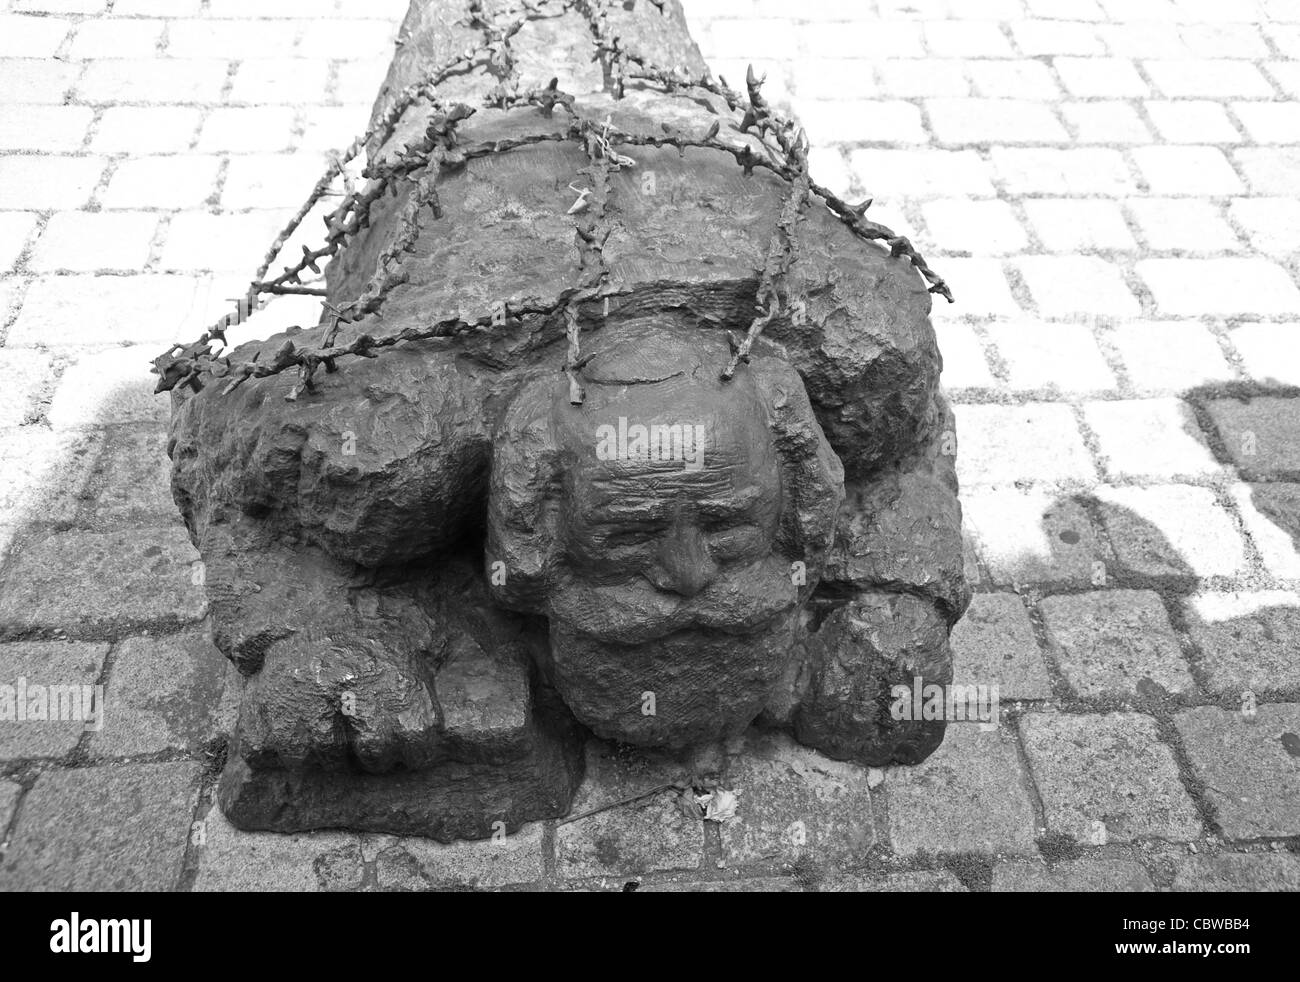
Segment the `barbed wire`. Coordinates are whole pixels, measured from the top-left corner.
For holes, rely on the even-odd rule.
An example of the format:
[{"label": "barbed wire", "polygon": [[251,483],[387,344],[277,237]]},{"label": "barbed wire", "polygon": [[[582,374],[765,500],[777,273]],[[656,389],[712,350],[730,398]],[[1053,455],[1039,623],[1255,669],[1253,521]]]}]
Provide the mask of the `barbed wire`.
[{"label": "barbed wire", "polygon": [[[732,356],[720,377],[730,380],[768,324],[803,301],[791,302],[790,271],[799,258],[797,226],[815,196],[861,239],[885,242],[894,258],[905,257],[927,281],[929,290],[952,302],[952,292],[905,237],[864,217],[871,200],[853,206],[810,178],[807,133],[774,111],[761,92],[764,79],[748,69],[744,96],[722,78],[654,66],[611,33],[605,0],[523,0],[516,6],[489,16],[480,0],[472,0],[462,25],[481,32],[481,43],[433,69],[398,94],[370,128],[331,161],[304,202],[272,242],[236,310],[221,317],[192,344],[174,345],[154,360],[158,393],[184,385],[200,392],[205,378],[226,379],[225,394],[252,378],[262,378],[296,368],[300,376],[286,400],[313,391],[316,371],[336,372],[343,356],[375,358],[381,350],[402,343],[459,336],[534,315],[564,317],[567,346],[562,370],[569,380],[571,403],[583,402],[580,307],[612,296],[603,248],[612,231],[608,211],[612,173],[636,163],[618,152],[618,147],[644,146],[707,149],[732,156],[747,176],[763,168],[790,184],[759,271],[755,317],[741,340],[730,337]],[[437,221],[444,216],[437,182],[474,159],[548,142],[579,142],[587,153],[590,188],[573,188],[580,198],[572,205],[579,262],[578,284],[549,303],[500,304],[494,313],[470,320],[454,317],[377,338],[363,332],[344,345],[335,344],[340,327],[378,314],[392,291],[410,279],[401,257],[415,251],[426,207]],[[578,113],[575,98],[559,89],[556,77],[546,87],[522,90],[512,40],[529,22],[562,16],[574,10],[588,23],[606,88],[616,100],[624,97],[628,80],[656,85],[671,93],[690,91],[719,97],[732,113],[743,113],[735,131],[756,139],[761,154],[748,142],[735,145],[720,138],[722,120],[715,120],[704,135],[694,138],[664,123],[659,135],[627,133],[607,119],[599,124]],[[362,294],[337,308],[327,304],[329,326],[317,348],[301,348],[286,339],[268,363],[257,354],[237,366],[210,349],[214,342],[226,347],[226,331],[260,308],[263,295],[326,296],[328,291],[301,281],[307,270],[316,274],[370,224],[372,208],[387,194],[398,196],[405,185],[410,190]],[[477,110],[463,103],[443,104],[436,89],[449,78],[483,68],[498,81],[484,97],[484,106],[505,110],[531,106],[549,119],[558,105],[569,117],[562,131],[461,145],[456,127]],[[346,186],[340,204],[324,217],[326,236],[321,247],[302,246],[302,257],[268,281],[267,272],[305,219],[341,178]],[[372,142],[378,156],[410,108],[423,100],[429,109],[421,138],[371,162],[361,173],[368,183],[357,190],[346,167]],[[662,0],[649,0],[662,12]]]}]

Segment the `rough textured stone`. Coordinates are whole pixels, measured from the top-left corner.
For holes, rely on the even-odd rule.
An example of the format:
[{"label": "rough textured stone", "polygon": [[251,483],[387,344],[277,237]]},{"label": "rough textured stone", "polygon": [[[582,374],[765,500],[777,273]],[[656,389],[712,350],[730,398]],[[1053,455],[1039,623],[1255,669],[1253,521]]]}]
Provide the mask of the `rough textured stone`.
[{"label": "rough textured stone", "polygon": [[1280,479],[1300,482],[1300,400],[1271,397],[1259,397],[1245,400],[1216,400],[1209,403],[1208,408],[1229,455],[1247,479]]},{"label": "rough textured stone", "polygon": [[1219,823],[1227,837],[1238,839],[1300,835],[1300,767],[1300,706],[1292,704],[1258,705],[1253,718],[1248,713],[1224,711],[1215,707],[1198,707],[1175,715],[1175,722],[1197,778],[1205,785],[1207,798],[1215,806]]},{"label": "rough textured stone", "polygon": [[950,892],[965,892],[966,889],[952,873],[945,871],[919,871],[890,874],[879,878],[852,875],[836,877],[819,887],[820,892],[921,893]]},{"label": "rough textured stone", "polygon": [[[578,9],[524,25],[513,44],[521,69],[554,75],[578,111],[645,140],[617,145],[632,162],[611,167],[577,211],[568,185],[594,152],[566,135],[569,113],[484,107],[482,96],[497,80],[477,67],[439,84],[439,99],[478,107],[455,126],[456,145],[522,139],[511,152],[466,155],[440,171],[438,208],[418,208],[406,183],[377,201],[325,273],[330,307],[361,299],[407,207],[422,232],[398,260],[403,281],[385,298],[382,314],[295,329],[233,350],[230,361],[315,346],[337,325],[343,345],[364,334],[387,342],[444,322],[446,338],[385,348],[377,359],[343,358],[299,397],[291,373],[189,389],[163,357],[157,361],[174,410],[169,442],[174,498],[204,559],[216,644],[249,677],[220,802],[240,826],[292,829],[330,825],[435,836],[486,835],[511,780],[527,784],[508,810],[511,823],[553,815],[577,768],[567,756],[569,713],[604,739],[676,751],[739,735],[760,716],[835,756],[876,764],[920,759],[940,741],[943,727],[878,720],[875,703],[891,682],[951,679],[947,631],[967,607],[951,413],[937,387],[940,364],[925,283],[912,264],[856,237],[825,207],[806,208],[788,233],[797,259],[783,279],[789,295],[732,377],[729,330],[750,324],[762,266],[789,194],[788,181],[764,167],[745,174],[724,151],[653,146],[664,125],[704,133],[717,119],[698,99],[637,85],[616,101],[590,57],[591,27]],[[427,70],[481,41],[460,0],[414,0],[375,110],[376,119]],[[493,662],[502,644],[537,668],[509,698],[520,714],[500,720],[442,713],[461,698],[444,662],[465,646]],[[608,7],[608,28],[652,62],[705,69],[676,0]],[[240,157],[232,162],[222,200],[272,198],[298,159]],[[430,137],[426,99],[418,100],[366,148],[372,173]],[[704,435],[651,456],[600,435],[650,425]],[[434,832],[433,773],[455,764],[463,797]],[[580,340],[582,358],[566,378],[555,368]],[[473,800],[472,781],[485,781],[492,806]],[[758,136],[733,127],[726,138],[757,146]],[[386,803],[346,805],[364,792]],[[361,696],[355,718],[338,700]]]},{"label": "rough textured stone", "polygon": [[1300,636],[1300,597],[1293,593],[1276,591],[1260,593],[1206,593],[1188,599],[1186,606],[1189,632],[1198,650],[1196,663],[1206,676],[1208,689],[1216,694],[1240,698],[1248,690],[1258,697],[1271,691],[1294,691],[1300,688],[1300,659],[1296,658],[1295,639]]},{"label": "rough textured stone", "polygon": [[730,757],[723,784],[739,796],[736,818],[720,824],[723,852],[729,866],[796,859],[804,854],[818,861],[840,861],[864,854],[876,839],[866,769],[855,765],[830,761],[780,735],[751,732],[741,753]]},{"label": "rough textured stone", "polygon": [[952,665],[945,622],[934,606],[909,594],[863,593],[831,613],[808,641],[807,686],[794,716],[794,731],[799,740],[834,758],[881,766],[891,763],[914,763],[925,758],[943,740],[944,721],[893,718],[890,695],[895,686],[943,685],[952,681]]},{"label": "rough textured stone", "polygon": [[44,773],[29,792],[0,871],[0,887],[17,891],[165,891],[175,889],[190,831],[200,766],[187,762],[60,770]]},{"label": "rough textured stone", "polygon": [[1182,485],[1160,485],[1148,487],[1101,487],[1097,492],[1103,522],[1117,557],[1118,567],[1107,574],[1114,577],[1124,573],[1146,577],[1235,576],[1245,571],[1246,559],[1241,539],[1228,513],[1219,505],[1211,488]]},{"label": "rough textured stone", "polygon": [[1028,614],[1020,597],[1014,594],[983,593],[975,595],[965,617],[953,629],[950,640],[954,655],[954,684],[997,685],[1001,700],[1027,699],[1038,700],[1051,698],[1051,683],[1035,638]]},{"label": "rough textured stone", "polygon": [[1156,889],[1145,869],[1136,861],[1090,858],[1058,863],[1051,867],[1038,863],[1001,863],[994,867],[992,888],[993,892],[1152,892]]},{"label": "rough textured stone", "polygon": [[1042,798],[1048,829],[1088,844],[1158,838],[1180,841],[1193,840],[1202,830],[1191,800],[1181,783],[1171,750],[1159,741],[1153,718],[1131,713],[1111,713],[1103,715],[1031,714],[1021,720],[1021,732],[1035,783]]},{"label": "rough textured stone", "polygon": [[1282,483],[1250,484],[1250,499],[1256,508],[1276,525],[1290,536],[1296,548],[1300,551],[1300,484]]},{"label": "rough textured stone", "polygon": [[207,610],[202,588],[194,583],[198,556],[180,528],[146,528],[105,534],[73,532],[56,534],[28,546],[10,561],[0,585],[0,633],[58,630],[85,637],[105,636],[155,625],[180,625],[200,619]]},{"label": "rough textured stone", "polygon": [[1026,780],[1013,739],[997,731],[983,732],[978,724],[952,724],[942,747],[917,768],[891,768],[886,779],[891,842],[898,853],[906,856],[921,850],[944,852],[1033,853],[1035,821]]},{"label": "rough textured stone", "polygon": [[[578,735],[559,713],[538,709],[529,693],[526,665],[507,650],[493,659],[471,642],[456,646],[432,678],[421,678],[426,669],[413,662],[404,686],[407,701],[389,705],[394,689],[373,687],[378,674],[375,660],[348,660],[348,651],[310,644],[282,667],[295,684],[262,688],[275,675],[259,674],[245,688],[237,733],[219,788],[218,799],[224,813],[241,828],[295,831],[326,827],[425,835],[443,841],[515,831],[526,821],[564,814],[581,774]],[[327,739],[302,733],[304,720],[332,735]],[[296,684],[302,676],[319,680],[314,687]]]},{"label": "rough textured stone", "polygon": [[1172,889],[1177,892],[1300,892],[1300,856],[1284,853],[1220,854],[1216,855],[1196,855],[1184,860],[1176,873]]},{"label": "rough textured stone", "polygon": [[289,835],[240,831],[230,824],[214,806],[201,821],[201,837],[191,831],[191,839],[196,841],[199,869],[193,888],[199,892],[348,890],[360,887],[364,874],[359,836],[335,832],[304,833]]},{"label": "rough textured stone", "polygon": [[760,877],[726,880],[683,882],[642,883],[635,892],[656,893],[792,893],[804,892],[801,886],[795,879],[778,877]]},{"label": "rough textured stone", "polygon": [[668,784],[682,783],[688,778],[681,766],[658,756],[622,751],[615,745],[591,740],[586,751],[587,776],[574,800],[570,818],[557,826],[555,834],[556,872],[563,878],[614,876],[622,877],[658,871],[697,870],[703,861],[704,831],[702,822],[685,814],[678,806],[675,791],[668,790],[582,818],[585,813]]},{"label": "rough textured stone", "polygon": [[0,829],[7,830],[13,818],[22,789],[19,784],[5,780],[0,780]]},{"label": "rough textured stone", "polygon": [[1047,598],[1039,605],[1055,657],[1066,680],[1079,696],[1144,695],[1152,683],[1162,690],[1180,695],[1195,688],[1160,596],[1150,591],[1111,590]]},{"label": "rough textured stone", "polygon": [[[0,645],[0,685],[10,689],[0,691],[0,760],[42,757],[62,757],[76,747],[83,734],[96,725],[102,708],[93,698],[88,708],[85,703],[86,687],[98,684],[109,645],[71,642],[21,642]],[[50,698],[49,687],[76,687],[75,701],[68,689]],[[25,719],[19,719],[19,704],[26,692]],[[45,696],[38,696],[35,686],[41,686]],[[20,680],[24,681],[25,689],[19,690]],[[35,718],[38,712],[46,718]]]},{"label": "rough textured stone", "polygon": [[226,663],[205,633],[191,630],[168,636],[127,638],[116,646],[105,692],[106,713],[103,727],[88,738],[87,751],[93,757],[119,757],[175,749],[196,752],[217,733],[216,713],[224,684]]},{"label": "rough textured stone", "polygon": [[108,529],[125,524],[147,524],[160,525],[179,521],[170,489],[170,462],[166,454],[166,437],[164,432],[154,428],[112,427],[106,433],[103,446],[81,495],[88,500],[91,521],[95,526]]},{"label": "rough textured stone", "polygon": [[445,845],[416,838],[401,838],[379,849],[376,860],[377,885],[380,889],[406,891],[456,889],[486,889],[515,884],[529,884],[541,881],[544,873],[542,824],[531,824],[510,836],[497,836],[481,842],[461,842]]},{"label": "rough textured stone", "polygon": [[1012,586],[1033,583],[1052,583],[1082,586],[1096,583],[1099,572],[1103,578],[1113,561],[1112,550],[1093,522],[1084,504],[1076,497],[1055,495],[1037,490],[1001,489],[963,493],[962,499],[967,523],[995,584]]}]

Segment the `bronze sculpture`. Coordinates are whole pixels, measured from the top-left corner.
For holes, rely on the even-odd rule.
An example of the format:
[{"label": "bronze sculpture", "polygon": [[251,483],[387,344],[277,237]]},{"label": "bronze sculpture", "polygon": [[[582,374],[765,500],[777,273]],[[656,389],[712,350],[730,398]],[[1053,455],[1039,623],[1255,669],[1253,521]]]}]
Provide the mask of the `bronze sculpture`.
[{"label": "bronze sculpture", "polygon": [[[370,179],[328,217],[329,242],[272,282],[261,270],[252,292],[315,292],[300,276],[328,257],[323,323],[219,356],[209,349],[227,324],[157,360],[161,387],[173,389],[173,492],[204,560],[217,643],[248,678],[219,800],[237,826],[288,830],[337,826],[456,839],[564,813],[579,779],[582,728],[623,742],[684,752],[756,725],[783,728],[831,756],[873,764],[920,761],[942,740],[943,721],[892,718],[892,685],[952,681],[947,633],[970,599],[962,568],[953,420],[938,384],[940,358],[928,317],[931,293],[948,289],[907,243],[817,185],[808,173],[806,138],[772,111],[751,74],[746,97],[711,79],[686,31],[678,2],[618,4],[581,0],[492,8],[475,0],[414,0],[367,145]],[[556,67],[550,84],[526,88],[522,80]]]}]

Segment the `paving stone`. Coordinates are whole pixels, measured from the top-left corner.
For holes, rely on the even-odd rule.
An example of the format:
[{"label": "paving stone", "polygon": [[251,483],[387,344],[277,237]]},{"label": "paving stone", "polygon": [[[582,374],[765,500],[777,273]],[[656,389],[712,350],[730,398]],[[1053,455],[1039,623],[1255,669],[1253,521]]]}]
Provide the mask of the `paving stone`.
[{"label": "paving stone", "polygon": [[1133,388],[1144,393],[1179,393],[1199,386],[1233,379],[1236,375],[1228,364],[1216,339],[1202,323],[1192,321],[1168,322],[1142,320],[1117,324],[1102,334],[1103,342],[1107,342],[1118,352]]},{"label": "paving stone", "polygon": [[1030,256],[1019,258],[1017,265],[1039,311],[1046,316],[1059,318],[1076,317],[1094,318],[1098,316],[1133,317],[1139,314],[1140,306],[1127,285],[1119,266],[1096,256],[1073,255],[1069,256]]},{"label": "paving stone", "polygon": [[838,893],[857,892],[905,893],[967,892],[965,888],[953,874],[945,870],[896,873],[877,878],[849,875],[834,877],[820,886],[819,892],[834,892]]},{"label": "paving stone", "polygon": [[1015,99],[927,99],[926,107],[937,141],[950,144],[1047,143],[1067,143],[1070,137],[1050,107],[1044,103]]},{"label": "paving stone", "polygon": [[1262,258],[1225,258],[1208,259],[1160,258],[1140,260],[1135,269],[1149,287],[1161,313],[1176,315],[1228,315],[1248,313],[1267,314],[1290,313],[1300,308],[1300,294],[1290,276],[1281,265]]},{"label": "paving stone", "polygon": [[962,452],[958,458],[958,477],[963,487],[980,484],[1010,484],[1020,480],[1091,479],[1096,472],[1077,428],[1073,413],[1068,406],[1049,403],[1028,403],[1020,406],[960,405],[954,407],[962,442]]},{"label": "paving stone", "polygon": [[102,728],[90,737],[86,751],[94,758],[119,757],[177,749],[195,753],[218,732],[217,715],[226,673],[226,660],[202,631],[188,630],[171,636],[129,638],[116,645],[105,693],[105,721]]},{"label": "paving stone", "polygon": [[1029,240],[1007,202],[957,199],[946,199],[927,203],[923,207],[923,215],[932,240],[948,251],[963,251],[978,255],[1018,252],[1025,248]]},{"label": "paving stone", "polygon": [[1286,853],[1220,854],[1216,855],[1199,855],[1187,857],[1177,871],[1172,887],[1177,892],[1300,892],[1300,857]]},{"label": "paving stone", "polygon": [[200,620],[207,610],[204,589],[193,582],[198,556],[182,528],[141,528],[116,533],[57,533],[30,545],[11,559],[0,592],[0,632],[64,630],[78,637],[106,636],[139,629],[183,624]]},{"label": "paving stone", "polygon": [[151,427],[120,426],[107,428],[99,456],[87,480],[84,494],[90,502],[93,521],[97,527],[109,528],[124,524],[143,523],[160,525],[181,522],[179,512],[172,498],[170,482],[171,462],[166,453],[167,433]]},{"label": "paving stone", "polygon": [[1152,591],[1110,590],[1048,597],[1039,604],[1053,653],[1067,682],[1079,696],[1088,697],[1143,695],[1144,686],[1154,683],[1168,692],[1179,694],[1192,691],[1195,687],[1160,597]]},{"label": "paving stone", "polygon": [[117,153],[128,152],[134,155],[161,153],[176,153],[190,148],[202,118],[202,111],[196,107],[166,106],[111,106],[105,110],[91,142],[91,148],[97,152]]},{"label": "paving stone", "polygon": [[1038,863],[1011,862],[998,864],[993,868],[992,892],[1107,892],[1152,892],[1156,889],[1145,869],[1134,860],[1098,859],[1088,858],[1059,863],[1051,867]]},{"label": "paving stone", "polygon": [[[1267,147],[1263,148],[1244,148],[1233,151],[1233,156],[1254,194],[1293,195],[1297,176],[1300,172],[1300,148],[1290,147]],[[1300,98],[1300,72],[1297,72],[1296,95]]]},{"label": "paving stone", "polygon": [[1156,838],[1187,842],[1200,836],[1201,826],[1193,804],[1182,785],[1171,749],[1159,741],[1155,721],[1148,716],[1130,713],[1073,715],[1036,713],[1021,718],[1020,729],[1035,784],[1042,800],[1048,829],[1088,844]]},{"label": "paving stone", "polygon": [[1048,65],[1036,60],[984,59],[973,59],[966,62],[967,73],[978,95],[986,97],[1031,99],[1037,101],[1055,101],[1061,97],[1061,90]]},{"label": "paving stone", "polygon": [[1000,261],[986,258],[956,258],[946,255],[941,258],[935,257],[936,264],[941,263],[945,278],[955,292],[960,291],[963,316],[974,317],[989,315],[1022,315],[1023,311],[1012,294]]},{"label": "paving stone", "polygon": [[794,860],[805,854],[820,862],[841,862],[858,857],[870,850],[876,839],[866,767],[833,760],[799,745],[785,735],[750,732],[741,753],[729,757],[724,786],[740,795],[735,819],[719,824],[723,854],[729,866]]},{"label": "paving stone", "polygon": [[120,163],[102,194],[102,202],[106,208],[163,208],[172,209],[197,207],[205,203],[214,191],[221,158],[215,155],[179,154],[162,156],[135,156]]},{"label": "paving stone", "polygon": [[56,431],[97,428],[126,423],[153,423],[159,428],[166,427],[170,414],[168,400],[153,391],[156,379],[149,371],[149,356],[156,356],[160,351],[155,345],[136,345],[85,355],[66,368],[59,381],[47,414],[50,424]]},{"label": "paving stone", "polygon": [[[105,159],[98,157],[8,154],[0,157],[0,209],[59,209],[80,208],[86,204],[105,167]],[[4,87],[3,73],[0,73],[0,92]]]},{"label": "paving stone", "polygon": [[1284,591],[1202,593],[1188,599],[1186,607],[1189,632],[1199,651],[1196,663],[1207,679],[1207,686],[1212,693],[1242,698],[1246,689],[1258,696],[1271,690],[1300,690],[1300,660],[1296,656],[1295,638],[1300,638],[1300,594]]},{"label": "paving stone", "polygon": [[[137,369],[147,377],[149,361],[159,353],[159,349],[189,336],[209,311],[209,283],[193,276],[142,274],[122,276],[80,275],[43,275],[31,283],[22,310],[6,338],[6,346],[38,347],[68,352],[134,343],[143,346],[135,349],[115,348],[85,356],[90,368],[108,380],[93,386],[97,392],[117,380],[109,374],[122,366],[123,359],[134,354]],[[147,350],[150,358],[138,359]]]},{"label": "paving stone", "polygon": [[1109,477],[1125,479],[1187,480],[1220,475],[1223,470],[1206,443],[1191,408],[1180,399],[1119,400],[1086,403],[1083,409],[1085,420],[1098,439],[1100,459]]},{"label": "paving stone", "polygon": [[[0,643],[0,760],[63,757],[76,747],[83,734],[97,723],[103,706],[94,695],[89,706],[85,702],[86,688],[98,684],[109,647],[106,643],[50,642]],[[49,688],[58,686],[62,693],[51,693]],[[75,693],[69,693],[69,686],[77,687]],[[26,718],[19,719],[19,709]]]},{"label": "paving stone", "polygon": [[1217,502],[1211,489],[1185,485],[1159,485],[1150,487],[1099,487],[1095,493],[1100,502],[1101,516],[1121,571],[1142,576],[1234,576],[1243,572],[1246,562],[1243,542],[1229,515]]},{"label": "paving stone", "polygon": [[163,891],[175,889],[191,824],[200,768],[191,762],[78,768],[44,773],[29,792],[0,871],[0,888],[16,891]]},{"label": "paving stone", "polygon": [[22,789],[18,783],[0,779],[0,835],[4,834],[13,818]]},{"label": "paving stone", "polygon": [[63,104],[69,89],[84,66],[51,59],[33,58],[5,58],[0,61],[0,102],[24,104]]},{"label": "paving stone", "polygon": [[994,147],[990,155],[994,165],[1010,192],[1017,195],[1038,193],[1053,194],[1120,196],[1132,189],[1133,181],[1122,155],[1113,149],[1087,148],[1071,149],[1007,148]]},{"label": "paving stone", "polygon": [[1025,211],[1039,238],[1049,251],[1070,253],[1083,250],[1136,249],[1136,244],[1117,203],[1100,199],[1031,199],[1024,202]]},{"label": "paving stone", "polygon": [[[555,834],[556,871],[563,878],[627,876],[663,870],[696,870],[701,866],[704,835],[702,822],[687,817],[677,806],[675,793],[666,791],[640,801],[557,826]],[[661,757],[634,751],[619,752],[613,745],[593,740],[587,744],[587,774],[573,802],[570,818],[661,785],[683,781],[686,775],[679,766]]]},{"label": "paving stone", "polygon": [[1072,125],[1077,135],[1076,144],[1145,144],[1151,141],[1151,133],[1134,108],[1126,102],[1074,102],[1061,104],[1060,109],[1068,124]]},{"label": "paving stone", "polygon": [[0,428],[20,426],[34,418],[37,398],[45,391],[52,378],[51,359],[43,353],[21,349],[0,349],[0,391],[5,392],[5,399],[0,404]]},{"label": "paving stone", "polygon": [[8,105],[0,104],[0,149],[48,152],[74,152],[80,149],[94,113],[89,107],[74,106]]},{"label": "paving stone", "polygon": [[376,863],[377,882],[380,889],[405,891],[461,888],[484,889],[516,884],[536,883],[544,877],[543,842],[543,827],[540,822],[525,826],[514,834],[495,839],[447,844],[411,837],[403,837],[379,850]]},{"label": "paving stone", "polygon": [[[1296,484],[1273,484],[1280,492],[1272,492],[1267,485],[1235,484],[1230,487],[1230,493],[1240,514],[1244,528],[1258,552],[1266,570],[1280,579],[1300,579],[1300,540],[1296,536],[1298,502],[1295,496]],[[1268,514],[1255,507],[1256,499],[1266,503],[1274,514]]]},{"label": "paving stone", "polygon": [[1213,202],[1196,198],[1130,198],[1125,205],[1134,218],[1147,245],[1154,250],[1175,250],[1188,254],[1230,252],[1238,251],[1241,247],[1238,236],[1224,218],[1220,207]]},{"label": "paving stone", "polygon": [[111,104],[127,102],[142,103],[218,103],[228,72],[228,61],[214,58],[168,59],[150,57],[102,59],[90,62],[76,87],[76,97],[83,102]]},{"label": "paving stone", "polygon": [[1145,102],[1145,108],[1161,138],[1171,143],[1216,144],[1242,142],[1242,136],[1229,117],[1222,103],[1206,100],[1179,99],[1170,101],[1152,100]]},{"label": "paving stone", "polygon": [[1293,199],[1267,197],[1234,199],[1230,205],[1229,211],[1233,218],[1243,229],[1256,249],[1265,254],[1281,254],[1300,251],[1300,203]]},{"label": "paving stone", "polygon": [[991,324],[986,328],[987,337],[994,342],[1007,370],[1011,388],[1022,391],[1095,392],[1115,389],[1116,380],[1100,351],[1091,330],[1085,325],[1060,323],[1054,324],[1033,320],[1017,321],[1011,323]]},{"label": "paving stone", "polygon": [[990,178],[990,169],[974,150],[894,150],[866,148],[851,151],[849,163],[868,191],[875,189],[906,189],[909,195],[919,197],[966,195],[974,197],[993,197],[995,193]]},{"label": "paving stone", "polygon": [[1227,399],[1210,401],[1208,408],[1228,453],[1248,479],[1255,475],[1267,478],[1282,478],[1300,482],[1300,400],[1271,397],[1259,397],[1245,400]]},{"label": "paving stone", "polygon": [[910,98],[937,96],[963,96],[969,94],[970,84],[963,69],[963,62],[955,59],[937,59],[885,58],[875,63],[876,74],[883,93],[893,97]]},{"label": "paving stone", "polygon": [[970,685],[974,684],[997,685],[1002,702],[1020,699],[1042,700],[1052,697],[1051,683],[1036,641],[1028,614],[1019,595],[1004,593],[976,593],[965,615],[952,630],[950,641],[954,656],[954,684]]},{"label": "paving stone", "polygon": [[994,582],[1002,586],[1042,582],[1063,584],[1105,586],[1114,558],[1110,548],[1078,499],[1041,490],[1005,489],[962,491],[964,521]]},{"label": "paving stone", "polygon": [[157,216],[145,212],[60,212],[51,217],[35,246],[28,261],[28,267],[36,272],[116,270],[142,270],[148,260],[152,240],[158,224]]},{"label": "paving stone", "polygon": [[803,887],[793,878],[781,877],[752,877],[729,880],[683,882],[642,883],[635,892],[652,893],[803,893]]},{"label": "paving stone", "polygon": [[214,805],[202,820],[202,825],[190,834],[200,833],[197,849],[199,869],[193,888],[197,892],[351,890],[360,886],[364,875],[361,837],[350,833],[324,832],[286,834],[242,831],[232,826]]},{"label": "paving stone", "polygon": [[1147,60],[1142,64],[1145,70],[1162,94],[1171,97],[1203,97],[1216,98],[1238,96],[1257,98],[1271,98],[1274,92],[1265,78],[1252,63],[1237,60],[1200,58],[1180,60]]},{"label": "paving stone", "polygon": [[1300,483],[1268,483],[1248,485],[1250,499],[1255,507],[1290,538],[1295,546],[1300,547]]},{"label": "paving stone", "polygon": [[1013,739],[997,730],[983,732],[980,726],[967,723],[949,723],[942,745],[926,760],[917,766],[888,768],[884,787],[888,798],[890,842],[903,857],[922,850],[934,852],[1033,853],[1035,820],[1026,780]]},{"label": "paving stone", "polygon": [[996,383],[990,371],[980,342],[974,331],[968,324],[950,321],[938,321],[934,326],[943,359],[942,381],[946,391],[968,388],[992,388]]},{"label": "paving stone", "polygon": [[94,457],[94,440],[83,434],[56,433],[42,426],[27,426],[0,432],[0,520],[7,524],[40,526],[71,521],[75,516],[78,498]]},{"label": "paving stone", "polygon": [[1218,821],[1225,835],[1233,839],[1300,835],[1300,768],[1300,704],[1267,704],[1257,706],[1253,719],[1248,712],[1230,712],[1211,706],[1195,707],[1173,717],[1196,776],[1206,787],[1206,796],[1216,809]]}]

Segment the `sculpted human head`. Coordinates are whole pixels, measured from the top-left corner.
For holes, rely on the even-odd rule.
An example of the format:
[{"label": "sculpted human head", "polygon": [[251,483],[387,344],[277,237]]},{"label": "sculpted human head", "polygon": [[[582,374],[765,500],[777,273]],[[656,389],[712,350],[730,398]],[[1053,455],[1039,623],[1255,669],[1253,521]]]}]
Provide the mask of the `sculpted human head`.
[{"label": "sculpted human head", "polygon": [[551,646],[548,674],[575,715],[598,733],[632,743],[681,745],[736,731],[753,720],[790,659],[793,629],[832,539],[834,518],[842,493],[842,468],[821,434],[798,375],[776,354],[761,353],[726,383],[718,375],[730,352],[723,337],[659,322],[638,322],[601,329],[588,344],[584,403],[571,406],[563,376],[538,377],[516,392],[495,439],[489,506],[488,565],[494,595],[502,605],[549,618]]}]

